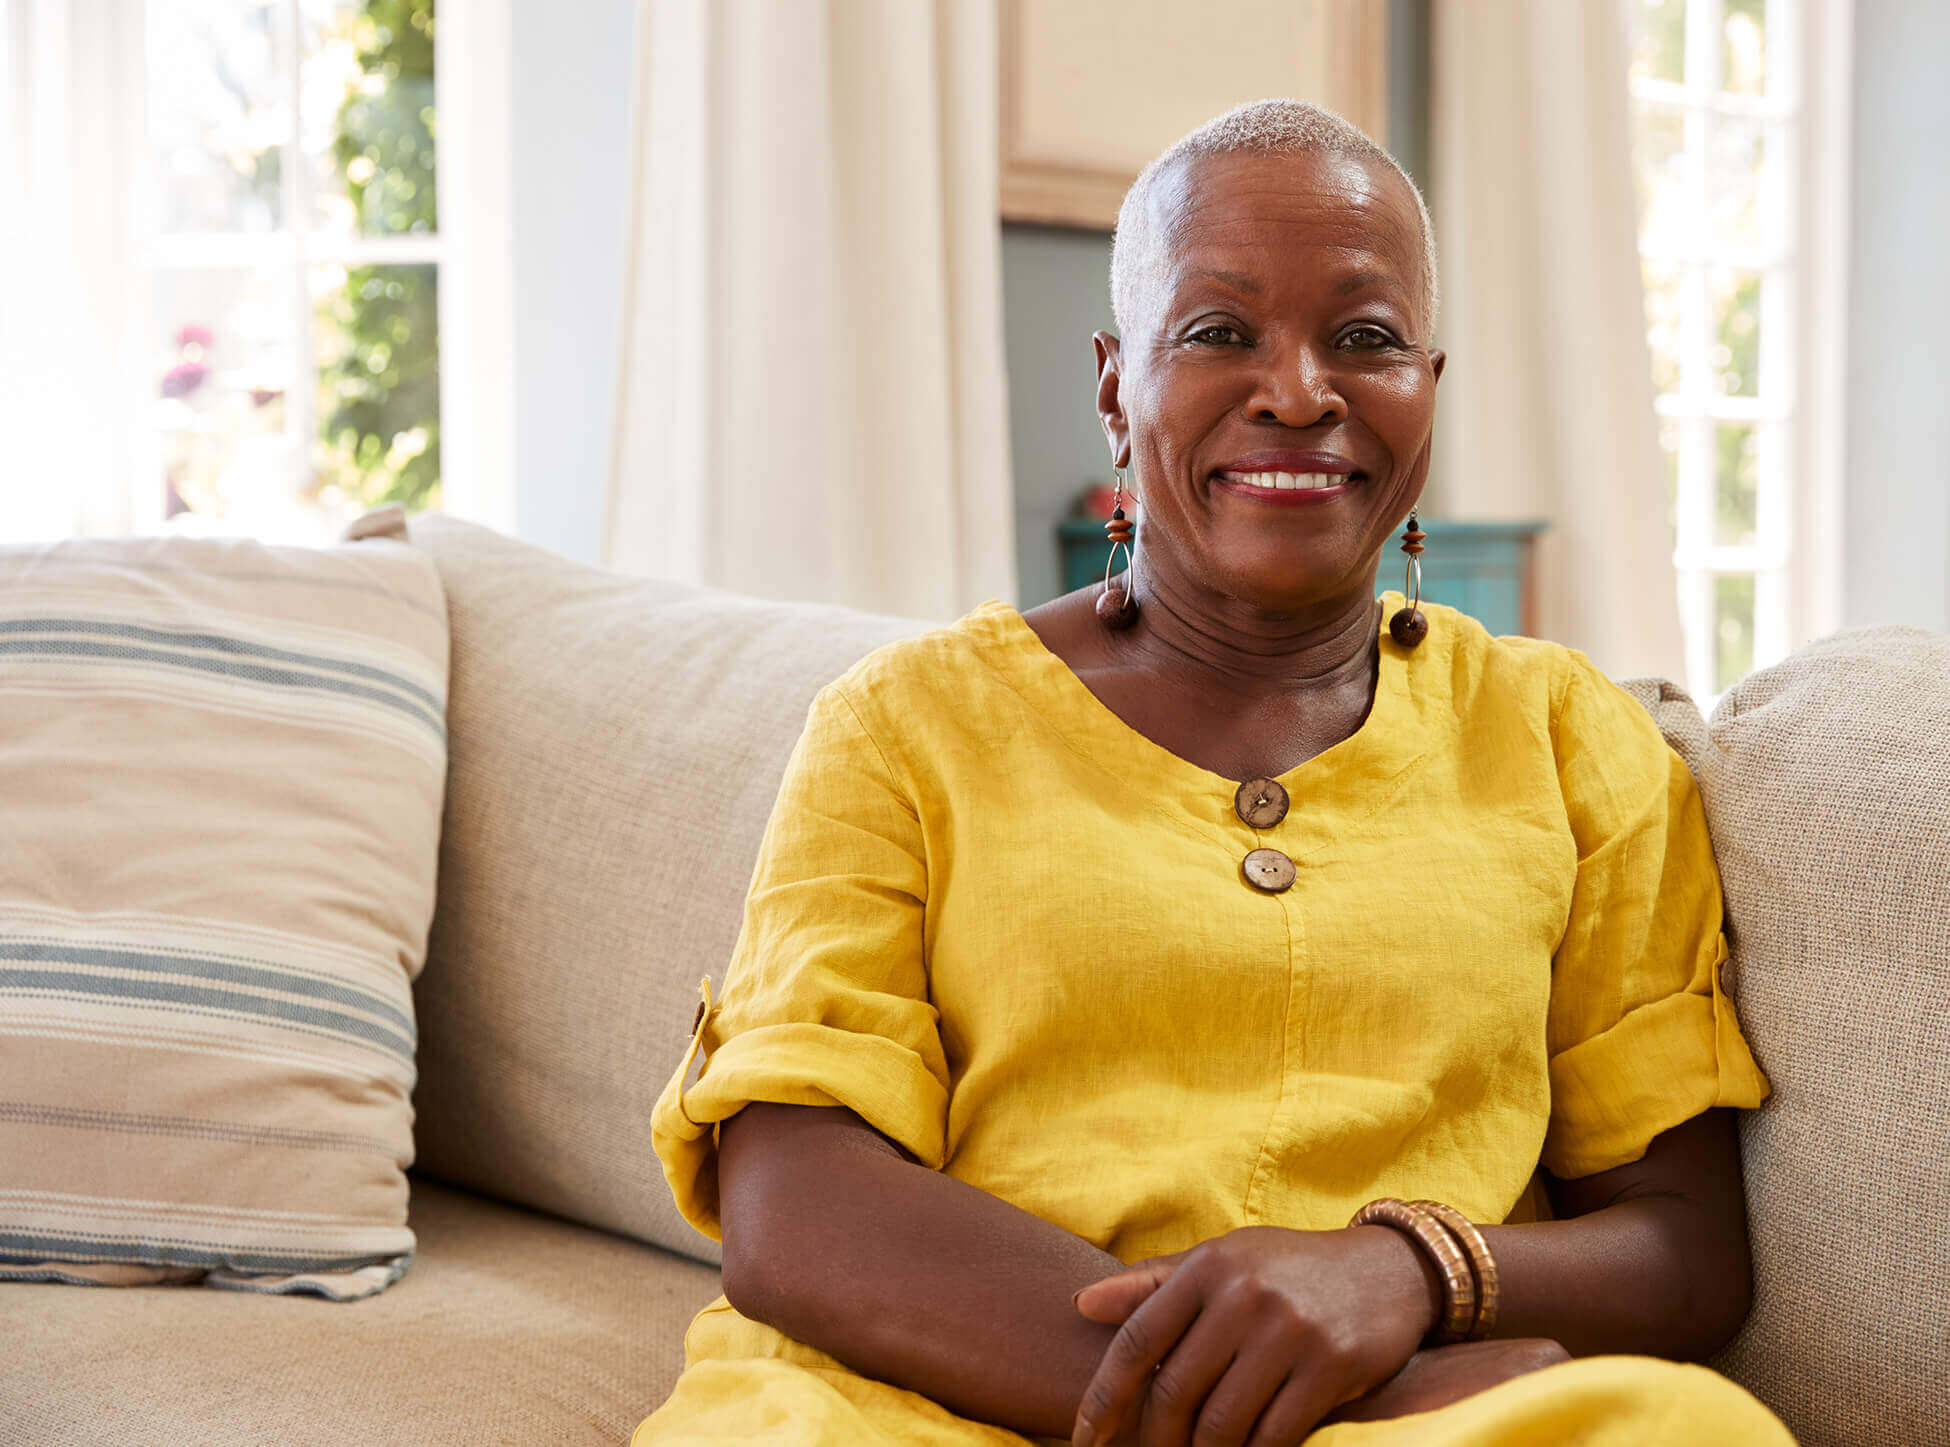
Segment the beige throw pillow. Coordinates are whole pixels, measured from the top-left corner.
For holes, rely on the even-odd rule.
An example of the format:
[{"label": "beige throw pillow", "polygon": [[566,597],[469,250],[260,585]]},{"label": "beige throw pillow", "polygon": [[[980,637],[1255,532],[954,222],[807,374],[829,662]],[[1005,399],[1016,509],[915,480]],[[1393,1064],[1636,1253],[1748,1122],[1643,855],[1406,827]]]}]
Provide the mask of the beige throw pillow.
[{"label": "beige throw pillow", "polygon": [[1741,1334],[1715,1363],[1774,1409],[1806,1447],[1905,1447],[1943,1439],[1950,1412],[1950,1311],[1944,1300],[1950,1249],[1950,720],[1950,637],[1912,628],[1885,627],[1838,634],[1739,682],[1705,723],[1683,691],[1656,682],[1631,684],[1699,780],[1727,899],[1733,988],[1743,1025],[1775,1090],[1768,1102],[1742,1117],[1742,1152],[1756,1272],[1755,1306]]},{"label": "beige throw pillow", "polygon": [[436,571],[404,538],[396,513],[363,523],[372,539],[320,551],[203,538],[84,540],[0,549],[0,1278],[115,1284],[174,1282],[352,1298],[380,1290],[403,1271],[414,1249],[407,1212],[416,1037],[410,982],[421,966],[433,903],[445,766],[446,617]]}]

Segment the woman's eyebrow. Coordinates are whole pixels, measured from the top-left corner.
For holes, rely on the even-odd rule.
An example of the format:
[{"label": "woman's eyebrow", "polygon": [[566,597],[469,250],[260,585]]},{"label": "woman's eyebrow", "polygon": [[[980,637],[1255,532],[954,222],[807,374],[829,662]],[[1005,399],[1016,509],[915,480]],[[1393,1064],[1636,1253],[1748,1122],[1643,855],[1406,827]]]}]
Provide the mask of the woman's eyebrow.
[{"label": "woman's eyebrow", "polygon": [[1371,270],[1363,270],[1353,274],[1338,284],[1335,290],[1337,295],[1348,295],[1372,285],[1400,286],[1399,278],[1392,274]]},{"label": "woman's eyebrow", "polygon": [[1199,269],[1188,274],[1185,280],[1213,280],[1241,293],[1258,294],[1263,290],[1262,284],[1249,274],[1213,269]]}]

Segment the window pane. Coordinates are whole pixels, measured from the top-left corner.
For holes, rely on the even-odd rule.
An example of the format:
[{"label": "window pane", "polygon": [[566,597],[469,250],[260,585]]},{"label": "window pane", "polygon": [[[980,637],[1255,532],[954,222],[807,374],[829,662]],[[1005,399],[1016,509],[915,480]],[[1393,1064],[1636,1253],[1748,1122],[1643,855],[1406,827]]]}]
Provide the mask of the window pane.
[{"label": "window pane", "polygon": [[1715,693],[1723,692],[1753,668],[1755,578],[1750,574],[1721,574],[1714,579],[1715,660]]},{"label": "window pane", "polygon": [[1715,448],[1715,488],[1716,500],[1715,543],[1724,546],[1752,546],[1756,540],[1758,505],[1758,429],[1749,425],[1719,424],[1716,429]]},{"label": "window pane", "polygon": [[268,232],[282,224],[281,166],[291,128],[291,108],[279,57],[288,53],[287,9],[283,4],[240,3],[236,0],[149,0],[144,15],[147,131],[154,174],[151,224],[161,232]]},{"label": "window pane", "polygon": [[1757,272],[1725,270],[1714,273],[1711,284],[1714,346],[1710,360],[1714,391],[1722,395],[1752,397],[1758,396],[1761,278]]},{"label": "window pane", "polygon": [[1639,14],[1635,32],[1636,41],[1631,72],[1634,77],[1678,82],[1684,79],[1686,0],[1639,0]]},{"label": "window pane", "polygon": [[380,235],[434,232],[437,228],[435,169],[434,0],[303,0],[305,31],[303,134],[319,226],[340,235]]},{"label": "window pane", "polygon": [[1685,117],[1681,111],[1642,103],[1637,109],[1633,131],[1633,154],[1641,247],[1668,254],[1697,243],[1697,230],[1693,223],[1694,193],[1688,185]]},{"label": "window pane", "polygon": [[313,277],[319,432],[313,459],[319,502],[350,514],[393,500],[414,511],[439,504],[440,451],[436,268],[432,265],[316,267]]},{"label": "window pane", "polygon": [[1773,201],[1778,192],[1774,171],[1779,163],[1778,149],[1768,128],[1759,123],[1724,117],[1716,121],[1709,158],[1709,180],[1713,239],[1717,245],[1778,251],[1782,245],[1781,222]]},{"label": "window pane", "polygon": [[1766,0],[1724,0],[1722,27],[1722,83],[1725,91],[1754,95],[1762,95],[1766,88]]},{"label": "window pane", "polygon": [[150,329],[166,516],[192,532],[249,530],[267,502],[290,498],[297,469],[285,429],[285,402],[294,369],[290,346],[293,306],[289,271],[282,269],[200,268],[160,272],[153,280]]},{"label": "window pane", "polygon": [[1683,326],[1686,279],[1686,268],[1670,264],[1647,262],[1642,265],[1648,340],[1655,390],[1662,395],[1679,391],[1682,373]]}]

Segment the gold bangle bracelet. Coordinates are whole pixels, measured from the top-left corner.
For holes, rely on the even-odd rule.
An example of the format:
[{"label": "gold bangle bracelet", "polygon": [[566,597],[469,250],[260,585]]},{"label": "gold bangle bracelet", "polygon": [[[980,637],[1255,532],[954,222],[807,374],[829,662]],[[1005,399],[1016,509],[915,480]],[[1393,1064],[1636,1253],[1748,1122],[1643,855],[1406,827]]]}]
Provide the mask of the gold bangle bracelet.
[{"label": "gold bangle bracelet", "polygon": [[1349,1222],[1350,1227],[1375,1224],[1388,1226],[1410,1236],[1433,1262],[1444,1286],[1444,1311],[1434,1334],[1435,1345],[1446,1345],[1464,1340],[1477,1318],[1475,1278],[1467,1257],[1448,1231],[1433,1214],[1397,1198],[1379,1198],[1362,1207]]},{"label": "gold bangle bracelet", "polygon": [[1461,1211],[1445,1203],[1429,1200],[1419,1200],[1409,1204],[1428,1212],[1450,1230],[1468,1256],[1475,1280],[1477,1304],[1475,1320],[1464,1339],[1473,1342],[1485,1338],[1495,1326],[1499,1311],[1500,1277],[1494,1258],[1482,1233]]}]

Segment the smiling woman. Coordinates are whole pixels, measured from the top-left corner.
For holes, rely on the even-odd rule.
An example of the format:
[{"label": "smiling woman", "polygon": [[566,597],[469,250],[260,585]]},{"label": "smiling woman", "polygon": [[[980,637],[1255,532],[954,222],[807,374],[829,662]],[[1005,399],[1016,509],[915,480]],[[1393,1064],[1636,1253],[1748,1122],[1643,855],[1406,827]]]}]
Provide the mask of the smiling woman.
[{"label": "smiling woman", "polygon": [[1790,1441],[1766,1409],[1695,1361],[1727,1341],[1748,1308],[1749,1259],[1730,1113],[1767,1093],[1718,978],[1726,953],[1718,877],[1694,782],[1640,706],[1569,649],[1490,634],[1456,610],[1428,605],[1426,637],[1393,635],[1371,587],[1379,555],[1422,493],[1443,356],[1428,346],[1436,299],[1433,251],[1416,191],[1367,137],[1314,106],[1271,100],[1219,118],[1153,163],[1124,205],[1114,278],[1120,334],[1098,333],[1098,407],[1111,457],[1144,502],[1128,627],[1105,627],[1095,583],[1021,615],[1000,602],[869,656],[816,699],[768,828],[722,999],[707,1003],[652,1118],[657,1149],[686,1218],[723,1242],[725,1295],[692,1323],[684,1374],[637,1444],[1074,1441],[1360,1447]]}]

